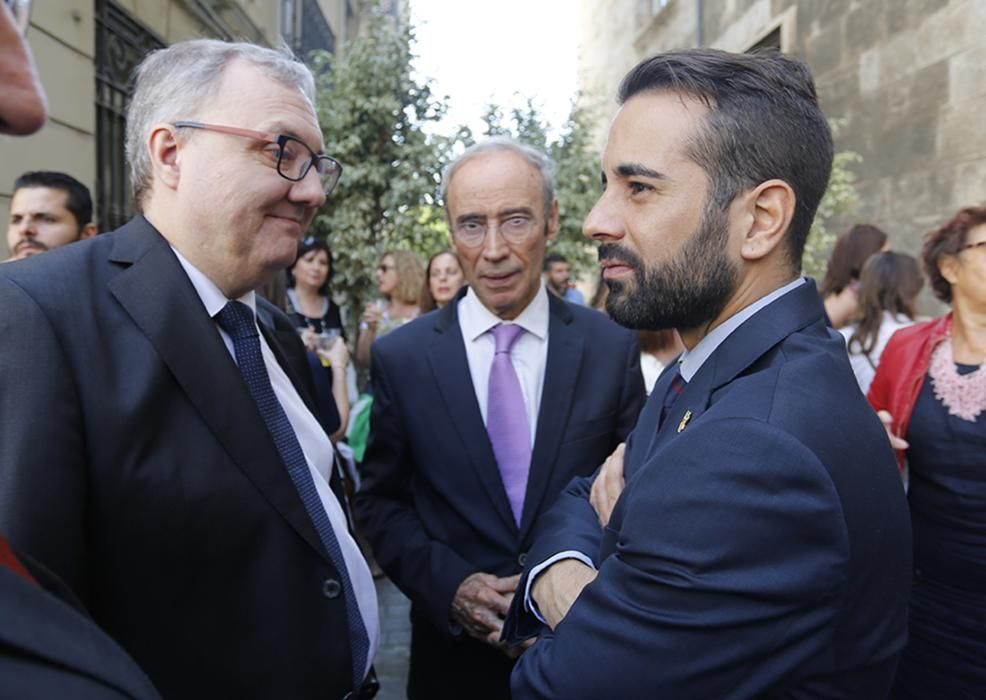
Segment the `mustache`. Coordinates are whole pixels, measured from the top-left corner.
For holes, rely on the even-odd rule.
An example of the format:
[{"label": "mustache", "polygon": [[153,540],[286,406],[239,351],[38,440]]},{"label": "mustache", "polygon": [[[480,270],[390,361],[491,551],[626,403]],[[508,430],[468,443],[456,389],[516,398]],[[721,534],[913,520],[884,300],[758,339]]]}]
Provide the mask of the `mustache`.
[{"label": "mustache", "polygon": [[598,258],[600,262],[607,260],[613,260],[621,262],[633,268],[638,270],[643,267],[643,262],[640,257],[633,252],[614,243],[602,243],[598,249]]},{"label": "mustache", "polygon": [[17,253],[25,249],[29,249],[31,248],[39,250],[43,252],[49,249],[47,245],[35,239],[29,238],[24,238],[17,242],[11,251],[13,253]]}]

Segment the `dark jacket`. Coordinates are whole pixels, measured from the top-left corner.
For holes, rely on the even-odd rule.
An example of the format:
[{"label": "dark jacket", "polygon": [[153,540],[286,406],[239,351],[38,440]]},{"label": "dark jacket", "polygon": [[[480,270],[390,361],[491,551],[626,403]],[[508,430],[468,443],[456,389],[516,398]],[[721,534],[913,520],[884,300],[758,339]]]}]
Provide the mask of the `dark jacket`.
[{"label": "dark jacket", "polygon": [[[166,698],[243,697],[339,698],[350,690],[352,676],[344,596],[331,595],[337,575],[240,373],[195,290],[166,240],[141,216],[118,230],[0,268],[0,528],[19,551],[32,555],[66,581],[99,624],[138,662]],[[268,343],[303,397],[310,397],[310,380],[300,341],[287,318],[260,299],[257,306],[274,320],[274,329],[260,325]]]},{"label": "dark jacket", "polygon": [[[512,676],[513,698],[702,698],[883,698],[889,691],[899,653],[905,643],[911,560],[910,526],[906,500],[883,427],[858,390],[841,337],[828,331],[813,283],[796,288],[754,314],[721,343],[686,386],[658,431],[658,417],[674,371],[666,371],[658,381],[630,438],[625,456],[625,488],[602,532],[588,499],[589,480],[575,482],[543,520],[527,561],[529,568],[562,551],[575,550],[591,556],[599,572],[553,632],[546,629],[519,661]],[[539,626],[517,596],[507,625],[514,638],[532,634]]]}]

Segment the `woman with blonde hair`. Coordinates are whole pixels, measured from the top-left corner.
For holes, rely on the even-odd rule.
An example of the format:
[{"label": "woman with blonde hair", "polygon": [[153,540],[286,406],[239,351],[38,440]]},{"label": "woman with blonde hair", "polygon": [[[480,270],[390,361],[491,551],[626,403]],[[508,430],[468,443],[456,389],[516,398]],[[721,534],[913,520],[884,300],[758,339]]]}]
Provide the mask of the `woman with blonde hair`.
[{"label": "woman with blonde hair", "polygon": [[420,291],[425,278],[423,265],[418,255],[408,250],[392,250],[384,252],[376,269],[376,280],[381,297],[368,305],[363,312],[356,350],[356,361],[364,368],[370,367],[370,349],[374,340],[420,315],[419,300]]}]

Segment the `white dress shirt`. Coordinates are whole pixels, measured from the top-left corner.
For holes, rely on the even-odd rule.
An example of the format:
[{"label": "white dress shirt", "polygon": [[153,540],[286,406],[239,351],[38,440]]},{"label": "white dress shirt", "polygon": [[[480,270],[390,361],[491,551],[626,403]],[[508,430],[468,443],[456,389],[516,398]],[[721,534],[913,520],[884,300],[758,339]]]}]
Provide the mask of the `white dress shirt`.
[{"label": "white dress shirt", "polygon": [[[766,295],[739,311],[712,330],[691,350],[685,350],[678,358],[679,371],[686,382],[691,380],[716,349],[743,323],[764,307],[805,283],[805,278],[799,278]],[[594,563],[589,555],[573,550],[566,550],[553,555],[532,569],[526,583],[524,595],[525,608],[533,613],[541,622],[545,622],[530,595],[532,584],[539,574],[554,563],[563,559],[576,559],[594,569]],[[664,396],[651,399],[663,401]]]},{"label": "white dress shirt", "polygon": [[492,332],[493,328],[502,323],[515,323],[526,330],[514,343],[509,353],[521,387],[527,413],[532,449],[535,441],[539,408],[541,400],[547,357],[549,317],[549,304],[546,288],[542,282],[536,295],[524,310],[513,320],[505,322],[484,306],[471,287],[458,303],[457,312],[464,343],[473,386],[484,424],[486,426],[489,377],[495,351],[495,340]]},{"label": "white dress shirt", "polygon": [[[333,445],[313,414],[309,410],[274,355],[261,332],[259,336],[262,355],[275,395],[282,407],[299,441],[319,496],[340,546],[370,643],[366,671],[370,669],[379,641],[378,604],[372,575],[360,551],[348,529],[346,516],[339,501],[330,487],[331,471],[335,463]],[[210,317],[214,318],[229,301],[213,282],[172,247],[178,259],[196,290]],[[236,360],[233,341],[216,322],[216,329],[234,360]],[[256,315],[256,295],[251,291],[236,300],[248,306]]]}]

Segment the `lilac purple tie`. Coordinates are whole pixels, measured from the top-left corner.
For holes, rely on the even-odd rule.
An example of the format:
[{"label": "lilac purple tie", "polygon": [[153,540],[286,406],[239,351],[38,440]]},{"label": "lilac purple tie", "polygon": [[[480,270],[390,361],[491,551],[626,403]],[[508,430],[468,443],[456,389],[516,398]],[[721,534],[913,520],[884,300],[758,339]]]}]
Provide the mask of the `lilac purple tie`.
[{"label": "lilac purple tie", "polygon": [[516,523],[520,525],[531,457],[531,443],[527,411],[520,383],[511,359],[510,352],[513,345],[523,332],[523,328],[515,324],[500,324],[493,329],[495,344],[495,353],[489,377],[487,415],[487,429],[501,476]]}]

